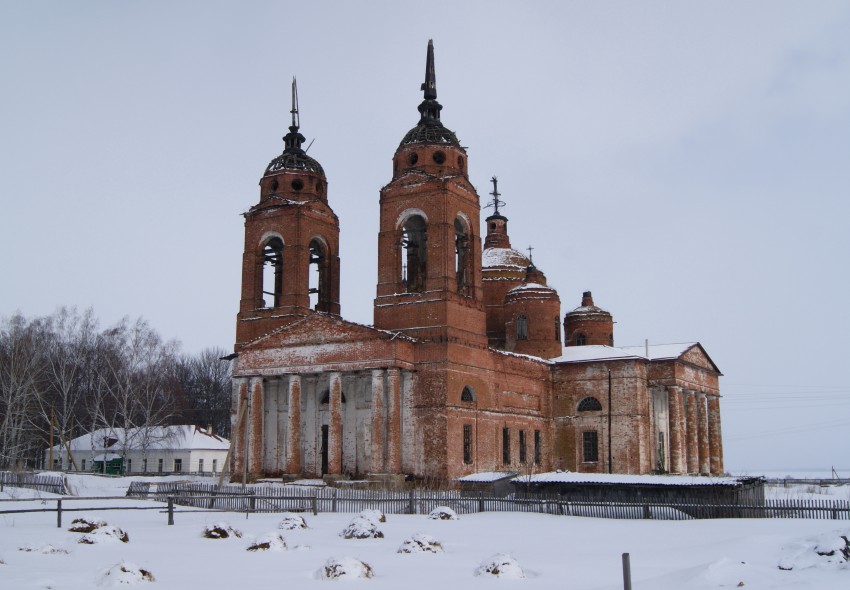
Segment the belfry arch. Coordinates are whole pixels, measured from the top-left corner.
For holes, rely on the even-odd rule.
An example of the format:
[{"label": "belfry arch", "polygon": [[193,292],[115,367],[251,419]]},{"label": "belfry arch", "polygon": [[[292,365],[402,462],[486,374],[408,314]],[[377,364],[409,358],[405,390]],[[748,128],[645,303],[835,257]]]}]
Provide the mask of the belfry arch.
[{"label": "belfry arch", "polygon": [[325,240],[318,235],[309,242],[309,284],[308,291],[310,298],[310,305],[313,310],[324,312],[330,312],[331,296],[330,292],[331,276],[331,254]]},{"label": "belfry arch", "polygon": [[427,223],[424,217],[418,214],[413,214],[403,222],[401,230],[401,282],[405,287],[407,293],[417,293],[425,291],[428,261],[427,250]]},{"label": "belfry arch", "polygon": [[282,239],[278,236],[272,236],[264,241],[260,249],[261,281],[261,290],[260,297],[264,302],[264,307],[280,307],[283,290],[283,256],[284,244]]}]

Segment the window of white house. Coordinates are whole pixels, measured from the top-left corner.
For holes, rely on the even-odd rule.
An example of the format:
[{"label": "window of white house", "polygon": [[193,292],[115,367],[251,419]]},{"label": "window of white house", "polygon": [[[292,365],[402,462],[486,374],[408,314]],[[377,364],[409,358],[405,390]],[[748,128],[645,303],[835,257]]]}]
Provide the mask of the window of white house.
[{"label": "window of white house", "polygon": [[141,461],[143,461],[143,472],[146,473],[148,469],[148,460],[149,459],[145,458]]},{"label": "window of white house", "polygon": [[198,460],[198,469],[199,473],[203,473],[204,471],[204,458],[203,460],[202,458]]},{"label": "window of white house", "polygon": [[163,472],[163,459],[161,458],[159,459],[158,460],[158,472],[161,473]]},{"label": "window of white house", "polygon": [[173,470],[173,472],[177,473],[182,472],[182,459],[174,459]]},{"label": "window of white house", "polygon": [[125,473],[130,473],[132,470],[132,459],[130,459],[128,458],[126,462],[126,469]]},{"label": "window of white house", "polygon": [[215,473],[217,472],[217,459],[213,459],[212,462],[212,472]]},{"label": "window of white house", "polygon": [[84,471],[86,470],[86,459],[82,459],[81,462],[81,470]]}]

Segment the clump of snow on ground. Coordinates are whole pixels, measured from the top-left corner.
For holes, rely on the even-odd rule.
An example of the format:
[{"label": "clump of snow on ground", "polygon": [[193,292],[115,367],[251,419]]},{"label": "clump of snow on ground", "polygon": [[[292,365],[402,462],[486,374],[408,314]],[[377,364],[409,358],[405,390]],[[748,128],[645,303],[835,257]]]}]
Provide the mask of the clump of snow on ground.
[{"label": "clump of snow on ground", "polygon": [[276,551],[285,551],[287,547],[285,540],[279,533],[268,533],[267,534],[260,536],[247,547],[247,551],[263,551],[267,550]]},{"label": "clump of snow on ground", "polygon": [[278,526],[279,529],[287,530],[306,529],[308,528],[305,520],[302,516],[292,513],[282,513],[282,519]]},{"label": "clump of snow on ground", "polygon": [[377,525],[377,524],[386,522],[386,517],[384,513],[380,510],[376,509],[365,509],[360,512],[359,515],[370,520]]},{"label": "clump of snow on ground", "polygon": [[384,534],[377,527],[376,523],[369,519],[359,515],[354,517],[348,525],[339,535],[346,539],[383,538]]},{"label": "clump of snow on ground", "polygon": [[780,570],[796,570],[817,567],[830,567],[839,566],[845,568],[850,560],[850,531],[835,531],[815,536],[806,538],[783,547],[783,555],[778,564]]},{"label": "clump of snow on ground", "polygon": [[323,579],[363,579],[372,578],[374,574],[371,566],[355,558],[349,557],[344,557],[340,558],[330,558],[325,564],[319,572],[319,577]]},{"label": "clump of snow on ground", "polygon": [[101,574],[97,582],[100,587],[117,587],[127,585],[134,585],[143,582],[152,582],[155,580],[151,572],[141,568],[130,562],[123,562],[113,566]]},{"label": "clump of snow on ground", "polygon": [[98,528],[107,526],[107,522],[105,521],[88,517],[78,517],[71,521],[72,526],[68,529],[70,532],[85,533],[90,533]]},{"label": "clump of snow on ground", "polygon": [[95,544],[120,542],[129,543],[129,535],[119,527],[108,525],[97,528],[91,532],[82,536],[77,543],[90,545]]},{"label": "clump of snow on ground", "polygon": [[69,554],[68,550],[56,547],[50,544],[38,545],[30,544],[18,548],[19,551],[24,552],[28,552],[44,554]]},{"label": "clump of snow on ground", "polygon": [[445,506],[438,506],[429,513],[428,518],[436,520],[458,520],[457,514],[452,508]]},{"label": "clump of snow on ground", "polygon": [[204,530],[202,536],[206,538],[213,539],[242,538],[242,533],[225,522],[219,522],[212,525],[208,525]]},{"label": "clump of snow on ground", "polygon": [[516,560],[508,554],[496,554],[481,562],[475,572],[475,576],[492,576],[510,579],[518,579],[525,578],[525,574]]},{"label": "clump of snow on ground", "polygon": [[440,553],[444,552],[442,544],[430,535],[420,533],[414,535],[403,542],[397,552],[406,554],[417,553]]}]

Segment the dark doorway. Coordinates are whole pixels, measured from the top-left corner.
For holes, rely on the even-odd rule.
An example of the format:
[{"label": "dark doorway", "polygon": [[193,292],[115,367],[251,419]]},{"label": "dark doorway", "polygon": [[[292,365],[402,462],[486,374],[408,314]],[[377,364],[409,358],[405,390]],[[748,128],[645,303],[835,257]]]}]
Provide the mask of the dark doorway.
[{"label": "dark doorway", "polygon": [[324,474],[328,473],[328,453],[329,431],[329,426],[324,424],[321,428],[321,472],[324,476]]}]

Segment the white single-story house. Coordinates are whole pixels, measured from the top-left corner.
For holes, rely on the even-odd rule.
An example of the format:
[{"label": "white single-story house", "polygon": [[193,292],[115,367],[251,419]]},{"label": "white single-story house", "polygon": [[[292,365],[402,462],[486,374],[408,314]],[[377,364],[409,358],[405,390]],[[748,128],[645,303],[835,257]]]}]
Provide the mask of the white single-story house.
[{"label": "white single-story house", "polygon": [[101,428],[91,433],[70,440],[70,456],[67,448],[57,445],[45,451],[45,466],[59,470],[132,474],[181,473],[219,473],[225,469],[225,462],[230,445],[230,441],[201,428],[191,425],[177,425],[173,426],[125,429],[121,428]]}]

